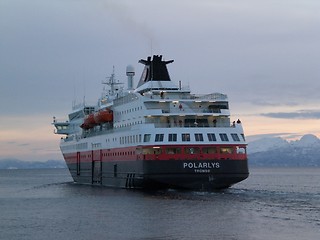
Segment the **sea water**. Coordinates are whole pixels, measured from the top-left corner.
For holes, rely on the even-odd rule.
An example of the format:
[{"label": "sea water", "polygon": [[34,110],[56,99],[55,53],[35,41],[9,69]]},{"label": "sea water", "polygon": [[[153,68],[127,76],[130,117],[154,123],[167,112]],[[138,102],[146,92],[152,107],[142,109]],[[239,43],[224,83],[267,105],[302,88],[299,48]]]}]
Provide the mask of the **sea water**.
[{"label": "sea water", "polygon": [[280,239],[297,240],[304,239],[313,240],[320,239],[320,169],[290,168],[252,168],[248,179],[224,191],[212,192],[179,191],[173,190],[146,192],[135,190],[116,189],[74,184],[67,169],[27,170],[0,170],[0,239],[7,240],[30,239],[35,240],[74,239],[152,239],[156,240],[187,239],[235,239],[239,240]]}]

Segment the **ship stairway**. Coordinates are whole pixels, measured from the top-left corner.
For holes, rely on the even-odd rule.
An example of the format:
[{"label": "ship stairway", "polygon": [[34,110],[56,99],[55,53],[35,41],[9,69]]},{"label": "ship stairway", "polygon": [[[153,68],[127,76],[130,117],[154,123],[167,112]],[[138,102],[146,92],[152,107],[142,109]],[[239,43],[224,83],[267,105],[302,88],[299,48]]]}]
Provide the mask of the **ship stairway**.
[{"label": "ship stairway", "polygon": [[100,161],[93,161],[92,164],[92,184],[99,185],[103,184],[102,183],[102,162]]},{"label": "ship stairway", "polygon": [[135,188],[134,180],[135,176],[135,174],[133,173],[128,173],[126,179],[125,189],[126,188]]}]

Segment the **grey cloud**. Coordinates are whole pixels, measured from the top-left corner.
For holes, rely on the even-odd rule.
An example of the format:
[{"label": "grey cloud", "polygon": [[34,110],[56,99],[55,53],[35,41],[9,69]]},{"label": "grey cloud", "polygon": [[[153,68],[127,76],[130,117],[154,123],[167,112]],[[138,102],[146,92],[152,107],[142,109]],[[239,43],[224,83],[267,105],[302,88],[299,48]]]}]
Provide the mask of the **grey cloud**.
[{"label": "grey cloud", "polygon": [[22,143],[20,144],[17,145],[21,147],[25,146],[29,146],[31,144],[27,143]]},{"label": "grey cloud", "polygon": [[299,104],[296,102],[280,102],[282,103],[276,102],[268,101],[260,99],[256,100],[254,100],[253,99],[252,104],[260,106],[296,106]]},{"label": "grey cloud", "polygon": [[246,136],[247,141],[249,142],[257,140],[257,139],[266,138],[282,137],[283,136],[292,135],[292,133],[287,133],[283,132],[281,133],[274,133],[262,134],[258,134]]},{"label": "grey cloud", "polygon": [[261,114],[261,116],[269,117],[272,118],[291,119],[319,119],[320,117],[320,112],[318,109],[317,111],[313,110],[298,110],[300,111],[290,112],[283,112],[265,113]]},{"label": "grey cloud", "polygon": [[6,144],[11,145],[15,145],[21,147],[25,146],[29,146],[31,144],[27,143],[20,143],[17,141],[10,141],[6,142]]}]

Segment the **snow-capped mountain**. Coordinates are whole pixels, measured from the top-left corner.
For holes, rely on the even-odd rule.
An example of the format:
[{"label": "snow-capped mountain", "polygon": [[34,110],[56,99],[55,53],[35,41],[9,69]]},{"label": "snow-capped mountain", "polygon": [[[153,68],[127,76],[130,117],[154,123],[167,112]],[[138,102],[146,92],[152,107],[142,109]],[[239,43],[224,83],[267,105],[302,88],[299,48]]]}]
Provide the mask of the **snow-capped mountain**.
[{"label": "snow-capped mountain", "polygon": [[308,135],[305,135],[299,140],[291,142],[292,145],[298,147],[308,147],[306,148],[319,147],[320,145],[320,139],[315,136],[311,134],[306,134]]},{"label": "snow-capped mountain", "polygon": [[250,165],[265,166],[303,166],[307,167],[318,166],[320,167],[320,139],[313,135],[309,134],[303,136],[300,140],[289,142],[283,139],[278,137],[271,138],[265,138],[254,141],[248,143],[248,153],[249,161]]},{"label": "snow-capped mountain", "polygon": [[289,144],[287,141],[279,137],[267,137],[269,138],[264,138],[250,142],[248,144],[248,154],[252,153],[268,151],[270,148],[270,150],[279,148],[283,147],[287,147]]}]

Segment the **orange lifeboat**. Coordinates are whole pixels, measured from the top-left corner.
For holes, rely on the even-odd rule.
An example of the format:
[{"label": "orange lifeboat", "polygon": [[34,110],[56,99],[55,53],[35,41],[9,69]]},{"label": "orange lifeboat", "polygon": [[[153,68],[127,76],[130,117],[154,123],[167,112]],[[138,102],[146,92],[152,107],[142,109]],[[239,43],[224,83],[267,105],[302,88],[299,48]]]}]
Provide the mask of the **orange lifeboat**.
[{"label": "orange lifeboat", "polygon": [[90,126],[84,123],[80,125],[81,128],[87,130],[91,128]]},{"label": "orange lifeboat", "polygon": [[97,124],[94,118],[94,114],[89,114],[85,119],[83,124],[79,126],[84,129],[88,129],[92,128]]},{"label": "orange lifeboat", "polygon": [[105,123],[108,122],[112,122],[113,120],[113,111],[109,109],[105,109],[95,113],[94,115],[94,119],[97,124]]}]

